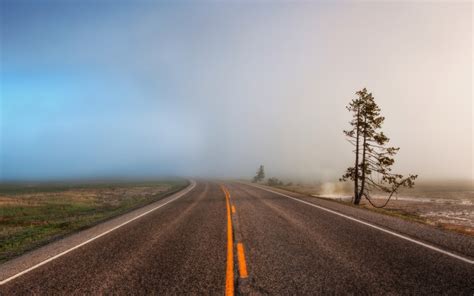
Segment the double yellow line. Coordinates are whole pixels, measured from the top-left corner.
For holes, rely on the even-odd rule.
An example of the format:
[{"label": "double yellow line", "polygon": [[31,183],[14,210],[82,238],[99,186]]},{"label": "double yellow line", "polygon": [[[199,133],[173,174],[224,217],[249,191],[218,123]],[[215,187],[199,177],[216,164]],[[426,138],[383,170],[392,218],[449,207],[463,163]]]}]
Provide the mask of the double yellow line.
[{"label": "double yellow line", "polygon": [[230,195],[227,189],[222,185],[222,189],[224,192],[226,197],[227,219],[227,255],[226,278],[226,284],[225,295],[234,295],[234,277],[233,268],[234,264],[233,259],[233,234],[232,223],[231,212],[230,199]]},{"label": "double yellow line", "polygon": [[[232,215],[236,212],[235,206],[231,205],[230,198],[230,193],[224,185],[220,185],[222,189],[225,194],[226,199],[227,219],[227,254],[226,277],[226,284],[225,295],[227,296],[234,295],[234,259],[233,246],[234,248],[233,237]],[[240,241],[237,245],[237,254],[239,269],[239,273],[241,278],[247,278],[248,274],[247,269],[243,244]]]}]

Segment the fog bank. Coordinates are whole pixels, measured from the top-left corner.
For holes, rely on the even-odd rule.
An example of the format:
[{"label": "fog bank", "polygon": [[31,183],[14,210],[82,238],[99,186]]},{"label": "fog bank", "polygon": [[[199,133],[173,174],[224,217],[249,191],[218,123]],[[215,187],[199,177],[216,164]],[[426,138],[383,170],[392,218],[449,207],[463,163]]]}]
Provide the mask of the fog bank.
[{"label": "fog bank", "polygon": [[249,2],[245,3],[176,2],[97,2],[77,1],[57,2],[1,1],[1,98],[0,179],[5,180],[19,179],[78,178],[100,176],[142,176],[177,175],[227,178],[252,176],[260,164],[266,165],[267,175],[308,180],[336,180],[352,162],[351,148],[342,133],[351,118],[345,107],[356,91],[364,87],[372,91],[386,118],[384,129],[392,145],[401,147],[395,170],[405,173],[417,173],[424,179],[473,179],[472,3],[290,3]]}]

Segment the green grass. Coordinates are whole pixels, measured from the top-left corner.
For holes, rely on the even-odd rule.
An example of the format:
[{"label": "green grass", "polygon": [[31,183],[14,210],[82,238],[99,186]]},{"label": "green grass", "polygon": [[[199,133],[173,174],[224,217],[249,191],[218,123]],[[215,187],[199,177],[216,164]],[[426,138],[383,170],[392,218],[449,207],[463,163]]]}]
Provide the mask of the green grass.
[{"label": "green grass", "polygon": [[153,182],[130,182],[79,184],[38,184],[34,185],[24,184],[0,184],[0,262],[8,260],[36,247],[43,245],[51,241],[69,234],[86,228],[108,219],[144,205],[148,204],[183,188],[188,184],[186,180],[169,180]]}]

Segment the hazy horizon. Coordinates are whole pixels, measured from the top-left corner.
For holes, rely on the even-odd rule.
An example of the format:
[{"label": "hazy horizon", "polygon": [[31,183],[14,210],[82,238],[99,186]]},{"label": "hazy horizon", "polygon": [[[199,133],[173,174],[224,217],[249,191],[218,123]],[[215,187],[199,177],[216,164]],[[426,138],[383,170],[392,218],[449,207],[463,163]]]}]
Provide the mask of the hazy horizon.
[{"label": "hazy horizon", "polygon": [[165,2],[99,1],[95,3],[84,1],[1,1],[0,84],[0,181],[110,178],[142,178],[162,176],[189,176],[231,178],[252,176],[260,164],[265,164],[267,176],[313,180],[336,180],[352,162],[351,146],[346,142],[342,130],[347,129],[350,116],[345,107],[357,90],[366,87],[373,93],[386,119],[383,131],[391,138],[390,145],[401,147],[394,170],[403,174],[414,173],[420,176],[419,180],[474,180],[473,142],[473,4],[469,2],[441,3],[269,2]]}]

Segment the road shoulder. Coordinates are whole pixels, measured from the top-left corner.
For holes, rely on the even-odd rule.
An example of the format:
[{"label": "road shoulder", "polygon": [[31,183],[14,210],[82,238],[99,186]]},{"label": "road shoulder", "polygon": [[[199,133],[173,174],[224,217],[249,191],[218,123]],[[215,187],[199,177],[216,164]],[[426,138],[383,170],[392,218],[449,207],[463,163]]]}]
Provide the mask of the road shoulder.
[{"label": "road shoulder", "polygon": [[26,253],[25,254],[6,262],[0,265],[0,282],[44,262],[69,250],[77,246],[93,240],[97,237],[103,235],[117,229],[123,225],[147,214],[175,200],[180,197],[185,195],[195,187],[196,181],[191,181],[189,185],[181,190],[150,204],[106,221],[79,232],[70,235],[39,248]]},{"label": "road shoulder", "polygon": [[457,254],[474,258],[474,239],[468,236],[448,231],[435,228],[431,226],[415,222],[405,220],[392,216],[382,214],[362,208],[358,208],[336,202],[314,197],[310,197],[302,194],[264,185],[256,185],[245,182],[241,183],[249,186],[258,187],[277,192],[332,210],[361,220],[410,237]]}]

